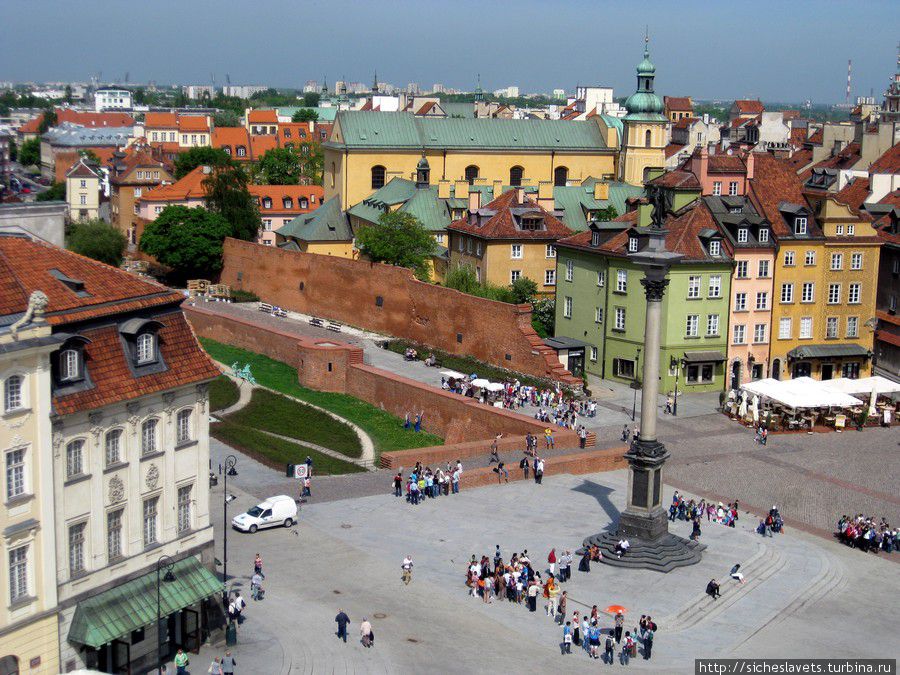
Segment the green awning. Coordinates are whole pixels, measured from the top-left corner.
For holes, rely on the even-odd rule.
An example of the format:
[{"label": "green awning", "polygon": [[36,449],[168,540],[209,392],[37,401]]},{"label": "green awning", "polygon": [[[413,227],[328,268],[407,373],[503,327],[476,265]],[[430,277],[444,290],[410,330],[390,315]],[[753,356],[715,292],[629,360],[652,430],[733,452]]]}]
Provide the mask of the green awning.
[{"label": "green awning", "polygon": [[[157,617],[157,573],[154,571],[78,603],[68,635],[69,641],[97,648],[116,640],[130,635],[132,631],[142,627],[153,625]],[[225,586],[192,555],[177,562],[171,568],[176,580],[167,582],[162,580],[165,570],[160,573],[160,616],[165,616],[194,604],[206,598],[223,592]]]},{"label": "green awning", "polygon": [[789,359],[821,359],[845,357],[854,357],[867,358],[871,355],[866,348],[860,345],[853,343],[828,343],[824,344],[814,344],[797,347],[789,351],[787,355]]}]

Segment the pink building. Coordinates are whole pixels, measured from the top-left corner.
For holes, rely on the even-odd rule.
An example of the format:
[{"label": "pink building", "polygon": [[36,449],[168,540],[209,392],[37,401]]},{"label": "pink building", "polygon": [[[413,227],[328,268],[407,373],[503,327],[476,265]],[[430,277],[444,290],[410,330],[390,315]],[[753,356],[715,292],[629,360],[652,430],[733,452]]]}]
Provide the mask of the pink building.
[{"label": "pink building", "polygon": [[700,182],[703,195],[724,196],[742,196],[746,194],[748,182],[753,178],[754,170],[754,160],[752,151],[745,155],[722,153],[710,154],[706,147],[695,150],[685,168],[695,175]]}]

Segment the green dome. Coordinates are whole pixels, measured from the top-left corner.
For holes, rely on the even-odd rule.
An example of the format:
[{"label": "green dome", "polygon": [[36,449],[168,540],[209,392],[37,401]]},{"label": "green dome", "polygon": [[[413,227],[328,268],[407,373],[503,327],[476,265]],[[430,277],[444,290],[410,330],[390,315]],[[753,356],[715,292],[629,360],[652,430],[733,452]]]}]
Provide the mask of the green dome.
[{"label": "green dome", "polygon": [[639,91],[629,96],[625,103],[625,107],[629,115],[650,113],[661,114],[665,111],[663,103],[659,97],[653,93],[649,92],[641,92]]},{"label": "green dome", "polygon": [[637,69],[637,75],[651,75],[655,73],[655,68],[654,64],[650,60],[649,51],[645,49],[643,60],[638,64]]}]

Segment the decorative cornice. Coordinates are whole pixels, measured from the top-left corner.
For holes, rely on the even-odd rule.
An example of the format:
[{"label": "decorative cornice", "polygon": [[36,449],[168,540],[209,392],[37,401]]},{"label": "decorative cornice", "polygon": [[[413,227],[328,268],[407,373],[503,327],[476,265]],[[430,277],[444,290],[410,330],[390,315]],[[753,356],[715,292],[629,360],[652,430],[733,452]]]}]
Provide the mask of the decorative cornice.
[{"label": "decorative cornice", "polygon": [[649,279],[645,277],[640,280],[640,282],[644,287],[646,298],[648,302],[662,302],[666,287],[669,283],[669,278],[655,279]]}]

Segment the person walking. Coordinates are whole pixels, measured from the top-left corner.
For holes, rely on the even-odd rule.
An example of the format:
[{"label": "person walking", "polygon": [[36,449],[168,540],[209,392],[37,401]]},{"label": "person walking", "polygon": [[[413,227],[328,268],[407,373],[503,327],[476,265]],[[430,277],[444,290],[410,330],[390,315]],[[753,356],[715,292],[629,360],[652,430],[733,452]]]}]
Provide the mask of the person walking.
[{"label": "person walking", "polygon": [[556,555],[555,548],[553,548],[548,555],[548,566],[550,575],[553,576],[556,574],[556,567],[557,559]]},{"label": "person walking", "polygon": [[556,616],[558,611],[558,602],[560,594],[560,588],[552,574],[548,579],[545,594],[548,600],[547,609],[547,615],[556,620]]},{"label": "person walking", "polygon": [[397,497],[402,497],[402,482],[403,480],[401,471],[397,471],[399,472],[394,476],[393,480],[394,496]]},{"label": "person walking", "polygon": [[645,634],[643,643],[644,647],[644,660],[650,660],[651,656],[654,637],[654,632],[652,629],[648,629]]},{"label": "person walking", "polygon": [[528,608],[531,613],[536,611],[537,594],[541,592],[541,586],[533,578],[527,590]]},{"label": "person walking", "polygon": [[613,664],[614,660],[614,653],[615,643],[613,631],[610,631],[606,638],[605,644],[604,655],[604,662],[609,664]]},{"label": "person walking", "polygon": [[187,675],[187,667],[189,663],[189,656],[180,648],[179,648],[174,659],[174,664],[176,668],[176,675]]},{"label": "person walking", "polygon": [[567,592],[563,591],[559,598],[557,611],[558,615],[558,620],[560,624],[564,623],[567,612]]},{"label": "person walking", "polygon": [[231,653],[230,650],[226,650],[225,654],[221,662],[222,667],[223,675],[234,675],[235,670],[236,662]]},{"label": "person walking", "polygon": [[621,642],[622,638],[624,623],[624,615],[622,612],[618,612],[614,618],[615,640],[617,644]]},{"label": "person walking", "polygon": [[338,628],[337,633],[337,637],[343,640],[346,645],[347,639],[347,627],[350,622],[349,616],[340,608],[338,613],[335,618]]},{"label": "person walking", "polygon": [[535,479],[538,485],[542,484],[542,480],[544,472],[544,461],[542,458],[538,458],[537,462],[537,466],[535,472]]},{"label": "person walking", "polygon": [[220,657],[215,657],[207,671],[209,675],[224,675],[222,668],[221,661]]},{"label": "person walking", "polygon": [[573,633],[571,623],[570,621],[566,622],[563,628],[563,654],[571,654],[571,647],[573,639]]},{"label": "person walking", "polygon": [[581,425],[578,432],[579,440],[579,447],[584,450],[586,447],[587,429],[582,425]]},{"label": "person walking", "polygon": [[262,559],[259,553],[256,553],[254,561],[254,573],[259,575],[264,579],[263,566]]},{"label": "person walking", "polygon": [[545,436],[546,449],[549,450],[553,449],[555,446],[555,442],[553,437],[551,428],[547,427],[544,432]]},{"label": "person walking", "polygon": [[241,596],[239,591],[236,591],[235,594],[234,604],[236,611],[236,621],[240,626],[243,622],[242,613],[246,606],[246,602]]},{"label": "person walking", "polygon": [[408,553],[403,561],[401,566],[402,570],[402,579],[405,585],[408,585],[411,581],[412,570],[413,566],[413,562],[410,555]]},{"label": "person walking", "polygon": [[700,521],[699,517],[694,517],[692,523],[692,532],[689,539],[696,541],[701,535],[701,530]]},{"label": "person walking", "polygon": [[456,469],[453,471],[452,478],[452,494],[459,494],[459,486],[460,482],[461,470],[458,465]]},{"label": "person walking", "polygon": [[630,632],[626,632],[620,655],[622,665],[628,665],[630,659],[633,655],[635,644]]},{"label": "person walking", "polygon": [[530,464],[528,457],[523,457],[520,463],[520,467],[523,471],[525,481],[528,480],[529,476]]},{"label": "person walking", "polygon": [[373,640],[373,633],[371,624],[365,616],[360,626],[360,631],[361,641],[364,647],[368,648],[372,646]]}]

